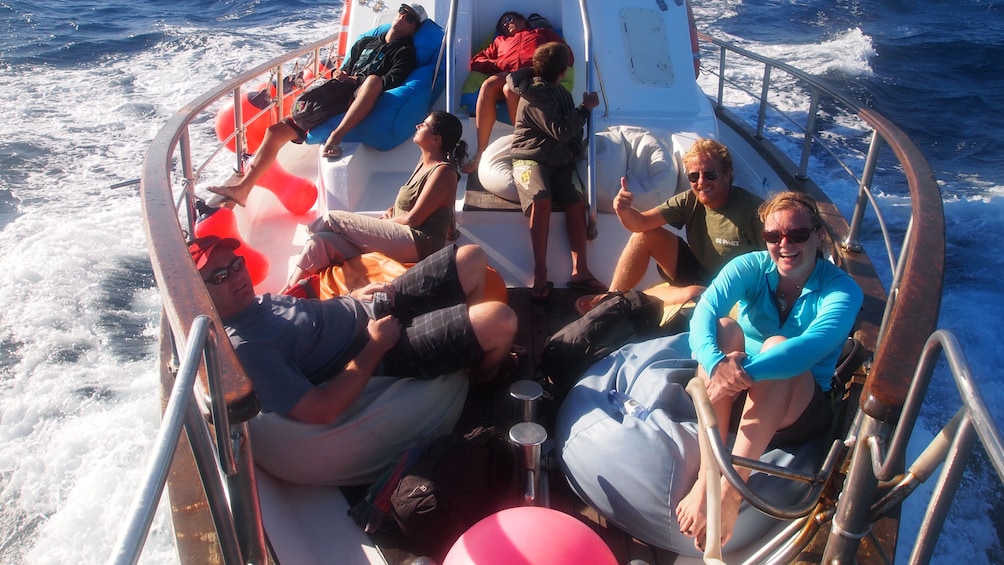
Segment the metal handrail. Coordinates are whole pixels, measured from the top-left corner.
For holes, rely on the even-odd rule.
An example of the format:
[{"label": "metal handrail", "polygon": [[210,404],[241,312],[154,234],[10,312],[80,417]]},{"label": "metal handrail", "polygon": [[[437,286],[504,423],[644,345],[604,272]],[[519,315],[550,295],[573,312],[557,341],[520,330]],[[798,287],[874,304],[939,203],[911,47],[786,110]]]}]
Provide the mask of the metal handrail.
[{"label": "metal handrail", "polygon": [[[821,97],[824,93],[855,114],[862,108],[856,101],[845,96],[818,77],[813,76],[788,65],[700,33],[701,39],[715,44],[719,49],[719,69],[726,67],[726,54],[730,52],[763,63],[764,70],[759,93],[753,91],[742,84],[726,77],[724,72],[709,71],[718,76],[718,84],[716,105],[723,108],[724,88],[726,84],[745,93],[760,104],[755,129],[757,138],[763,138],[768,109],[803,133],[804,137],[800,154],[797,177],[804,179],[808,178],[807,171],[812,147],[816,146],[825,151],[861,188],[863,194],[854,211],[852,226],[844,244],[859,251],[858,236],[865,202],[869,203],[879,222],[891,270],[895,271],[896,260],[889,232],[882,212],[869,190],[877,164],[878,151],[881,147],[881,137],[876,132],[866,163],[860,176],[846,163],[837,154],[817,133],[816,124]],[[801,123],[769,101],[768,97],[773,69],[779,69],[808,85],[811,92],[809,108],[806,114],[805,124]]]},{"label": "metal handrail", "polygon": [[[135,499],[125,525],[108,562],[118,565],[137,563],[146,540],[167,480],[169,471],[182,433],[191,420],[188,416],[194,404],[194,387],[200,365],[205,360],[208,372],[213,373],[215,368],[211,358],[211,348],[207,349],[212,331],[212,322],[208,316],[200,315],[194,321],[176,379],[169,398],[147,468],[144,482]],[[228,562],[236,563],[241,562],[236,531],[231,520],[229,531],[220,532],[220,540],[230,540],[234,543],[224,543],[225,553],[232,554]],[[225,406],[222,413],[214,409],[214,415],[225,417]],[[198,418],[200,425],[205,429],[205,419]],[[217,379],[210,379],[217,387],[222,383]],[[218,427],[229,428],[224,423]]]},{"label": "metal handrail", "polygon": [[[595,163],[596,155],[595,128],[592,117],[586,120],[586,146],[587,154],[586,163],[587,177],[586,181],[587,207],[588,212],[587,221],[587,233],[588,239],[594,239],[598,236],[597,223],[598,200],[596,182],[597,173]],[[592,30],[585,0],[579,0],[579,5],[584,36],[584,61],[586,73],[585,79],[586,83],[586,92],[594,92],[594,74],[593,70],[595,62],[592,44]]]},{"label": "metal handrail", "polygon": [[881,482],[892,479],[897,465],[905,459],[907,446],[941,353],[943,352],[963,404],[957,414],[931,442],[932,449],[926,450],[875,507],[884,510],[888,502],[902,500],[923,482],[944,462],[944,466],[920,527],[919,534],[909,563],[925,563],[929,561],[949,508],[956,492],[966,463],[970,457],[975,439],[979,439],[1000,479],[1004,484],[1004,441],[979,392],[960,344],[954,334],[946,330],[938,330],[927,340],[902,415],[887,452],[882,449],[886,441],[880,437],[869,436],[861,439],[870,443],[874,473]]}]

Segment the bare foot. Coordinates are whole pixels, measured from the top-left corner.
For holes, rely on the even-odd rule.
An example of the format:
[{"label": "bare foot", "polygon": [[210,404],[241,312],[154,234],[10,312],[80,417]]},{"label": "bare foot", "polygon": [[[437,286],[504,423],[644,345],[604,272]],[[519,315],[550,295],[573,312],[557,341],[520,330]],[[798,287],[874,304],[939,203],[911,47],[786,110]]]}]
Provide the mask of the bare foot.
[{"label": "bare foot", "polygon": [[246,206],[246,200],[251,189],[244,189],[239,186],[241,185],[232,185],[228,184],[221,186],[211,186],[207,187],[208,191],[233,202],[242,207]]},{"label": "bare foot", "polygon": [[676,515],[680,528],[680,532],[687,537],[695,538],[699,535],[703,535],[706,527],[707,485],[705,477],[701,473],[690,491],[680,502],[676,508]]},{"label": "bare foot", "polygon": [[471,174],[475,173],[478,169],[481,156],[480,152],[468,161],[462,165],[461,169],[462,173]]},{"label": "bare foot", "polygon": [[[742,499],[741,494],[729,485],[723,486],[722,493],[721,518],[721,544],[724,546],[731,539],[737,519]],[[723,479],[723,483],[727,483],[727,480]]]},{"label": "bare foot", "polygon": [[[731,538],[737,520],[742,497],[724,478],[720,479],[722,483],[722,492],[720,512],[720,546],[725,546]],[[694,540],[695,548],[703,553],[707,547],[706,536],[708,529],[706,521],[706,506],[702,506],[701,510],[705,513],[702,517],[705,526],[695,533]]]}]

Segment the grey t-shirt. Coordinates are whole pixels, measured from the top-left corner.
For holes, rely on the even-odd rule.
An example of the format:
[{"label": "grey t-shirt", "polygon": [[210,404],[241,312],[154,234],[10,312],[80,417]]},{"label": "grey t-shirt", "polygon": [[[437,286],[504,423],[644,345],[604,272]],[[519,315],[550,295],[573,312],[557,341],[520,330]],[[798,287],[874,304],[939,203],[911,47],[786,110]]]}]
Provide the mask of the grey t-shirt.
[{"label": "grey t-shirt", "polygon": [[334,377],[365,343],[368,317],[360,302],[347,296],[323,300],[300,299],[282,295],[273,296],[267,293],[258,297],[256,302],[223,322],[239,359],[253,383],[263,410],[286,415],[311,388]]}]

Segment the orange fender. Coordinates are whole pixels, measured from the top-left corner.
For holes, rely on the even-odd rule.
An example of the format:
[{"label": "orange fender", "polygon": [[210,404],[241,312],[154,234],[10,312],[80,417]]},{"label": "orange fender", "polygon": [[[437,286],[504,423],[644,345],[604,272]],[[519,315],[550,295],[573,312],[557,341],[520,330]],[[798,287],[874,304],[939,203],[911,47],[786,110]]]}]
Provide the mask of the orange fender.
[{"label": "orange fender", "polygon": [[266,256],[249,245],[241,236],[238,229],[234,212],[228,208],[222,207],[217,209],[211,214],[200,220],[195,226],[195,237],[202,237],[210,235],[214,235],[224,238],[232,238],[240,241],[240,247],[233,252],[244,257],[246,262],[246,267],[251,277],[252,285],[258,285],[266,279],[270,266],[269,262]]}]

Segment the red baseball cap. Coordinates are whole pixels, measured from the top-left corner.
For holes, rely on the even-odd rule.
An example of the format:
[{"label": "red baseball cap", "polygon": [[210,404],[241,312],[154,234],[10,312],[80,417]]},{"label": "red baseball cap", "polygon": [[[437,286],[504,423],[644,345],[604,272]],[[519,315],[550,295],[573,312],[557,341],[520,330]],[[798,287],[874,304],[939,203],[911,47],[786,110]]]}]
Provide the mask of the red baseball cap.
[{"label": "red baseball cap", "polygon": [[225,249],[230,249],[235,250],[240,247],[240,243],[237,239],[231,238],[223,238],[214,235],[210,235],[196,239],[189,244],[189,250],[197,268],[200,269],[206,265],[212,252],[216,247],[221,246]]}]

